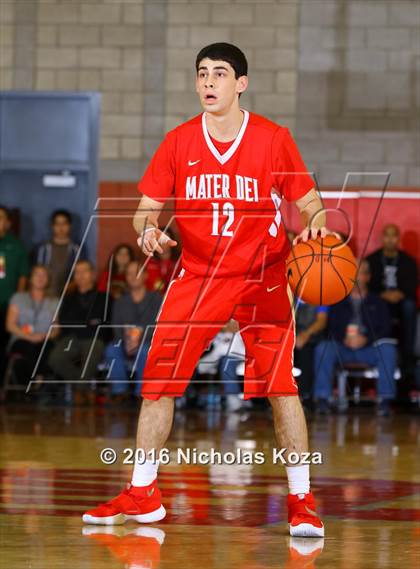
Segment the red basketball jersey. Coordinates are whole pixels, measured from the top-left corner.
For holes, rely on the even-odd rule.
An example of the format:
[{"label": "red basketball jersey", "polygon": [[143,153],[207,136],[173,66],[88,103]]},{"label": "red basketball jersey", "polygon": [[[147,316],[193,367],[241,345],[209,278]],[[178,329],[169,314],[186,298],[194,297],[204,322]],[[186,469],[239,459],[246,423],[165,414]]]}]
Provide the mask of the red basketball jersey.
[{"label": "red basketball jersey", "polygon": [[[289,245],[284,227],[281,221],[280,205],[282,197],[289,201],[298,200],[316,185],[307,170],[289,130],[253,113],[243,110],[244,118],[242,126],[235,140],[229,145],[215,144],[208,132],[204,112],[169,132],[157,150],[138,186],[139,191],[155,200],[163,202],[173,196],[175,200],[175,214],[183,245],[182,266],[192,273],[219,277],[260,274],[261,268],[288,256]],[[215,147],[227,147],[223,154]]]}]

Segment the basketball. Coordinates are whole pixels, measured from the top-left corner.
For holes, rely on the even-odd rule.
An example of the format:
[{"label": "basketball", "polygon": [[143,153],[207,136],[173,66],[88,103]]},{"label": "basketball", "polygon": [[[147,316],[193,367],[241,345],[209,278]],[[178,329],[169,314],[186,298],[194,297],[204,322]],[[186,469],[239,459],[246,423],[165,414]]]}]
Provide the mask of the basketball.
[{"label": "basketball", "polygon": [[332,235],[328,235],[324,238],[318,237],[317,239],[299,243],[293,246],[290,254],[286,262],[286,272],[289,283],[295,295],[307,303],[318,305],[329,305],[338,303],[350,293],[354,285],[357,269],[357,264],[351,249],[340,240]]}]

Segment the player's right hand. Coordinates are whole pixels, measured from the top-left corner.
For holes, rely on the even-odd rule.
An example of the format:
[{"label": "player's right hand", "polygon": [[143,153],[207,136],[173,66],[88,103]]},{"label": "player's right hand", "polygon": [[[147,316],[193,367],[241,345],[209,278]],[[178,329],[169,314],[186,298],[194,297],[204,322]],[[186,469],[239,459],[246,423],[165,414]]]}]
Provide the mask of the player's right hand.
[{"label": "player's right hand", "polygon": [[171,247],[175,247],[178,243],[159,229],[154,227],[148,227],[138,236],[137,242],[143,253],[147,256],[153,256],[154,252],[163,253],[162,245],[166,245]]}]

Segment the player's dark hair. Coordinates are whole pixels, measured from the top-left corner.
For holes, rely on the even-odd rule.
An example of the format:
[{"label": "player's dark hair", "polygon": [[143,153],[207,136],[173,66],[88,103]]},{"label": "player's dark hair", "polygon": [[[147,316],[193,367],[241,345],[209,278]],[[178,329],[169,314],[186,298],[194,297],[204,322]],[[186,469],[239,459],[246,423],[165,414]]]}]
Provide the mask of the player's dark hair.
[{"label": "player's dark hair", "polygon": [[67,221],[71,226],[72,222],[72,217],[71,213],[67,210],[63,209],[58,209],[52,212],[50,219],[52,224],[54,223],[57,217],[61,216],[66,218]]},{"label": "player's dark hair", "polygon": [[214,61],[219,60],[225,61],[231,65],[235,72],[235,79],[248,74],[248,62],[243,52],[236,46],[228,43],[220,42],[211,44],[201,49],[196,58],[196,70],[198,74],[199,64],[203,59],[208,58]]}]

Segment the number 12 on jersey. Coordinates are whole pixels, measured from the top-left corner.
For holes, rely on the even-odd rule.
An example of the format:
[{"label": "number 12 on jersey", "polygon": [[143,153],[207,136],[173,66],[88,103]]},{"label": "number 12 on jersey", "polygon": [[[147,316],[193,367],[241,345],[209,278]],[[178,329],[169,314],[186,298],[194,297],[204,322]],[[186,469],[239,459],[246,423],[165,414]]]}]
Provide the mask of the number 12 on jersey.
[{"label": "number 12 on jersey", "polygon": [[212,202],[213,212],[212,235],[233,236],[233,232],[230,228],[234,221],[234,205],[226,201],[223,205],[222,211],[222,215],[227,217],[227,219],[222,226],[219,233],[219,221],[220,213],[219,208],[220,204],[216,202]]}]

